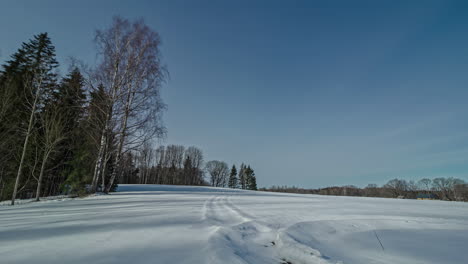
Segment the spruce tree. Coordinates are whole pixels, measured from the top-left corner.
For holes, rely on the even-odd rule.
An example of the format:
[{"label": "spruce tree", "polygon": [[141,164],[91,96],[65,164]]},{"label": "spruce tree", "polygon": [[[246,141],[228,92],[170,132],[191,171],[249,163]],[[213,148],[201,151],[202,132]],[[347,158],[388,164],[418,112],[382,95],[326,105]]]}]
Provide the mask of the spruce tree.
[{"label": "spruce tree", "polygon": [[[7,122],[12,129],[8,130],[12,133],[8,141],[11,143],[12,153],[20,157],[19,163],[15,166],[16,174],[12,192],[12,203],[13,205],[17,194],[18,187],[22,180],[23,170],[27,169],[27,164],[31,155],[30,146],[30,140],[36,128],[41,126],[38,122],[37,115],[44,111],[52,96],[57,87],[56,82],[56,75],[54,71],[58,66],[55,56],[55,48],[52,43],[46,32],[35,36],[27,43],[23,43],[22,47],[13,55],[11,60],[4,65],[1,76],[2,89],[9,90],[13,96],[14,106]],[[26,131],[25,134],[17,133],[20,131]]]},{"label": "spruce tree", "polygon": [[183,183],[184,185],[188,185],[190,184],[190,180],[192,176],[193,169],[191,160],[189,156],[187,156],[184,162],[183,167]]},{"label": "spruce tree", "polygon": [[240,167],[238,176],[239,180],[239,184],[241,189],[246,189],[246,177],[245,170],[246,168],[243,162]]},{"label": "spruce tree", "polygon": [[246,168],[245,172],[246,176],[246,185],[247,189],[252,190],[257,190],[257,187],[255,174],[253,169],[251,169],[250,165]]},{"label": "spruce tree", "polygon": [[86,96],[84,88],[84,78],[78,69],[74,68],[62,81],[58,89],[53,98],[55,106],[65,117],[64,128],[64,133],[67,137],[60,145],[60,151],[56,155],[56,160],[60,161],[56,166],[53,172],[54,176],[60,180],[54,184],[62,185],[66,180],[66,184],[61,187],[68,191],[73,190],[73,192],[83,192],[79,188],[83,187],[83,184],[86,173],[86,167],[83,163],[88,155],[85,147],[88,144],[86,134],[86,125],[84,120],[85,112]]},{"label": "spruce tree", "polygon": [[229,188],[236,188],[238,187],[237,170],[235,166],[236,165],[233,165],[230,173],[228,185]]},{"label": "spruce tree", "polygon": [[25,116],[28,116],[30,106],[38,89],[40,91],[37,110],[41,110],[49,101],[57,90],[57,75],[54,70],[58,67],[58,63],[55,57],[55,49],[47,33],[42,33],[35,36],[28,42],[22,44],[22,46],[3,67],[1,80],[8,83],[10,88],[15,90],[16,99],[18,99],[18,107],[27,107]]}]

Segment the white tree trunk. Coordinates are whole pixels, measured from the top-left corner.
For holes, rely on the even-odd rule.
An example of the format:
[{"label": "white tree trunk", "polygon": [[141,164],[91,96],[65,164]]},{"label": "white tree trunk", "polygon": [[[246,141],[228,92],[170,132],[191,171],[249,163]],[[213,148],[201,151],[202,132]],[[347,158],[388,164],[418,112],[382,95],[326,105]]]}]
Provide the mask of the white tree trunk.
[{"label": "white tree trunk", "polygon": [[104,191],[106,193],[108,193],[111,189],[117,175],[121,168],[120,163],[121,160],[123,147],[127,130],[128,117],[130,113],[130,106],[131,106],[134,94],[134,93],[130,90],[127,97],[125,108],[125,113],[123,118],[121,134],[117,151],[114,170],[112,172],[109,182],[106,187]]},{"label": "white tree trunk", "polygon": [[39,201],[40,199],[41,189],[42,185],[42,181],[45,168],[47,160],[48,160],[49,153],[48,152],[44,153],[44,154],[41,166],[38,182],[36,193],[36,201]]},{"label": "white tree trunk", "polygon": [[14,205],[19,183],[22,173],[27,148],[30,136],[31,135],[34,121],[34,115],[37,107],[37,103],[41,95],[42,89],[42,78],[41,78],[38,83],[37,88],[30,115],[27,132],[25,138],[23,146],[23,148],[19,165],[16,178],[12,196],[11,205]]},{"label": "white tree trunk", "polygon": [[98,181],[102,170],[102,165],[104,160],[105,148],[107,140],[106,139],[106,132],[105,128],[101,136],[101,140],[98,155],[98,157],[95,165],[94,172],[91,189],[91,192],[96,192],[97,186]]}]

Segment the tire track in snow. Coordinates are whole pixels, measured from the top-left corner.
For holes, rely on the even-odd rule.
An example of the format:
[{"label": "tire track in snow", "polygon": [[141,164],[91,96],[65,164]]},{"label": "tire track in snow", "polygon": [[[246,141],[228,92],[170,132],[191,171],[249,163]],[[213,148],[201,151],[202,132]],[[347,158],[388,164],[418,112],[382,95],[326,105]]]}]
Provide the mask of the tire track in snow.
[{"label": "tire track in snow", "polygon": [[232,201],[230,195],[221,195],[219,196],[213,196],[206,200],[203,209],[203,219],[205,223],[211,226],[212,230],[209,241],[209,250],[214,253],[210,263],[253,263],[257,264],[270,263],[280,263],[280,259],[275,256],[275,248],[271,247],[271,243],[274,239],[277,233],[266,225],[255,220],[255,218],[238,207]]},{"label": "tire track in snow", "polygon": [[225,196],[213,196],[206,200],[203,207],[202,212],[202,220],[209,224],[213,226],[228,227],[240,224],[247,221],[251,220],[247,215],[240,210],[230,205],[228,201],[228,197],[224,195]]},{"label": "tire track in snow", "polygon": [[273,228],[266,223],[257,219],[234,204],[230,195],[223,195],[219,196],[214,196],[207,200],[205,204],[205,219],[215,228],[210,238],[211,250],[215,253],[211,263],[221,263],[225,262],[234,263],[254,263],[256,264],[279,263],[307,264],[312,263],[334,263],[323,257],[319,251],[301,243],[291,237],[288,233],[288,227],[283,229]]}]

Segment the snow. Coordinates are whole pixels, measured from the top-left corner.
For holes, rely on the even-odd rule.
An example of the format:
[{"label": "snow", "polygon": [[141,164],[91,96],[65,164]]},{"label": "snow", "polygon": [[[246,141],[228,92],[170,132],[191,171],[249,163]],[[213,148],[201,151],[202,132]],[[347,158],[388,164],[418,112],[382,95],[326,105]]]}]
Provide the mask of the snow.
[{"label": "snow", "polygon": [[287,194],[247,191],[205,187],[150,185],[121,185],[117,193],[81,198],[22,203],[16,206],[0,206],[0,263],[133,263],[291,263],[295,264],[306,263],[426,263],[468,263],[468,203],[372,198],[362,198]]}]

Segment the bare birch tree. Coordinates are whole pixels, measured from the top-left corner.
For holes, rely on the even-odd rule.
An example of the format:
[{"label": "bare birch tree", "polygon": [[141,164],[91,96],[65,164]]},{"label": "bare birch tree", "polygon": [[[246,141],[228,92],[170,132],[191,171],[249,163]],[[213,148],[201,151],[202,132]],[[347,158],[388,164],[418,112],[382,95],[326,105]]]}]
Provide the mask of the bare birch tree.
[{"label": "bare birch tree", "polygon": [[110,100],[106,110],[106,123],[102,132],[98,155],[96,162],[93,179],[98,179],[101,174],[107,148],[109,133],[114,132],[117,137],[114,163],[115,167],[111,174],[109,181],[105,187],[104,191],[109,192],[115,179],[118,175],[122,156],[126,150],[136,146],[155,136],[162,136],[165,131],[160,119],[161,113],[165,107],[160,98],[160,87],[166,76],[165,68],[161,64],[161,57],[159,49],[160,43],[159,35],[151,29],[141,20],[132,23],[116,16],[111,27],[105,30],[97,30],[96,35],[96,41],[101,58],[101,62],[96,71],[95,80],[106,88]]},{"label": "bare birch tree", "polygon": [[151,183],[150,175],[150,171],[151,167],[153,164],[154,155],[154,151],[152,147],[149,143],[150,142],[145,142],[141,148],[140,152],[139,153],[140,173],[140,184],[147,184],[149,180]]},{"label": "bare birch tree", "polygon": [[12,196],[11,205],[14,205],[18,189],[19,184],[23,169],[25,157],[26,157],[26,153],[28,146],[29,140],[33,132],[33,126],[35,122],[36,109],[37,109],[39,102],[40,97],[41,99],[42,93],[44,88],[42,84],[44,76],[45,70],[43,69],[39,69],[33,76],[31,81],[28,79],[25,80],[25,85],[26,89],[34,93],[33,100],[30,107],[30,112],[27,129],[25,135],[20,161],[18,167],[15,183]]},{"label": "bare birch tree", "polygon": [[207,172],[210,174],[210,178],[211,186],[218,187],[225,187],[227,184],[229,174],[229,170],[228,166],[225,162],[215,160],[207,162],[206,167]]},{"label": "bare birch tree", "polygon": [[191,147],[188,147],[185,153],[186,157],[187,157],[191,160],[192,170],[190,177],[190,181],[186,184],[194,185],[195,184],[202,184],[203,180],[203,155],[202,151],[198,148],[193,146],[189,146]]},{"label": "bare birch tree", "polygon": [[41,190],[43,179],[43,177],[47,164],[52,153],[57,150],[57,147],[60,142],[65,139],[64,130],[64,121],[62,115],[58,111],[58,110],[51,107],[44,112],[41,117],[41,123],[43,127],[43,133],[41,145],[42,147],[42,157],[41,166],[38,179],[37,180],[36,201],[40,201]]}]

